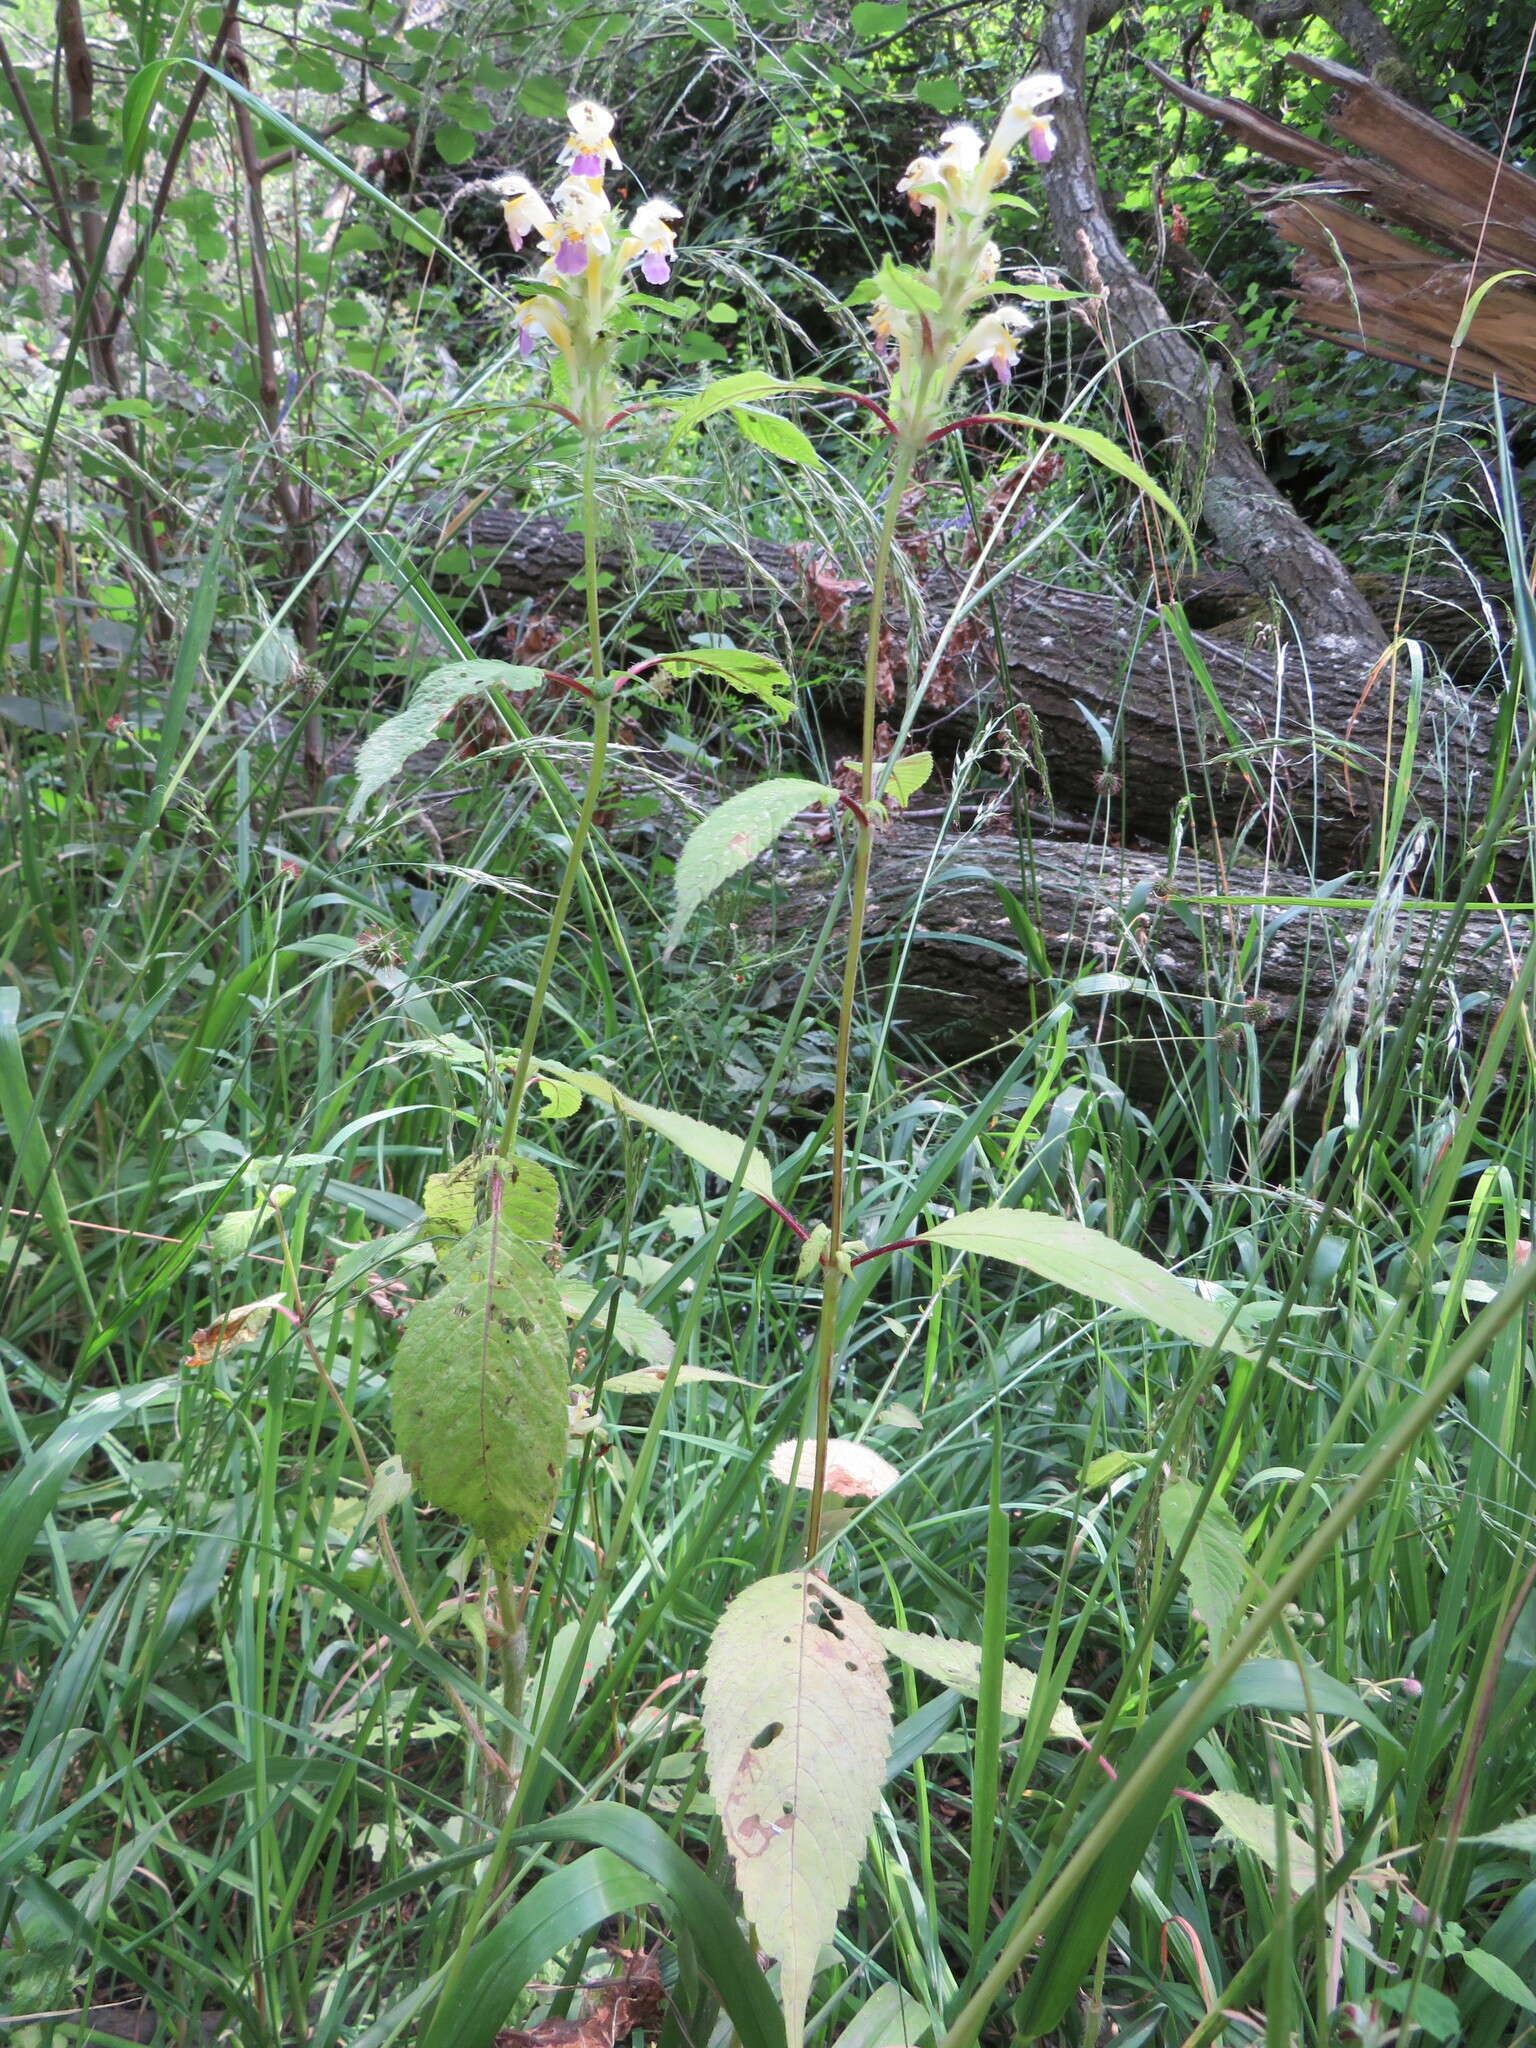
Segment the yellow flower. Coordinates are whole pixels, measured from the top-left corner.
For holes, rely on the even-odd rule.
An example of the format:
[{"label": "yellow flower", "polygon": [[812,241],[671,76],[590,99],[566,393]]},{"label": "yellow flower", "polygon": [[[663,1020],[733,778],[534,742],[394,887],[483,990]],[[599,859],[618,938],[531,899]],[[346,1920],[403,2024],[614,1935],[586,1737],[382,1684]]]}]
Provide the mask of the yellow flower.
[{"label": "yellow flower", "polygon": [[909,205],[913,213],[919,213],[924,206],[931,207],[936,203],[932,192],[926,189],[936,186],[941,182],[937,160],[930,155],[920,155],[912,160],[903,176],[897,183],[897,191],[908,195]]},{"label": "yellow flower", "polygon": [[525,302],[518,315],[519,351],[524,359],[532,356],[537,338],[547,338],[564,351],[571,349],[572,337],[564,312],[556,300],[541,293]]},{"label": "yellow flower", "polygon": [[1007,385],[1011,380],[1012,368],[1019,355],[1018,336],[1029,330],[1033,323],[1022,311],[1014,307],[1004,306],[981,316],[961,343],[957,354],[962,362],[990,368],[1000,382]]},{"label": "yellow flower", "polygon": [[601,190],[583,177],[574,175],[562,182],[553,195],[557,207],[538,245],[548,253],[562,279],[584,274],[592,260],[606,257],[613,247],[608,225],[612,206]]}]

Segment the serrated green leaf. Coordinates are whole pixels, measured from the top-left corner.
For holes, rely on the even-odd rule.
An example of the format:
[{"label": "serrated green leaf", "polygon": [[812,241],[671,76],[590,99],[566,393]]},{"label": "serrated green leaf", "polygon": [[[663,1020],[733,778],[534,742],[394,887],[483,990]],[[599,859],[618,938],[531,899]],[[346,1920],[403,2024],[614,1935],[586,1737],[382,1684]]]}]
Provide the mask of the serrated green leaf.
[{"label": "serrated green leaf", "polygon": [[[980,1693],[982,1648],[969,1642],[882,1627],[877,1631],[887,1653],[966,1697],[976,1699]],[[1001,1699],[1002,1713],[1023,1719],[1028,1716],[1037,1683],[1036,1674],[1005,1660]],[[1086,1740],[1073,1712],[1065,1703],[1058,1703],[1050,1715],[1049,1739],[1079,1742]]]},{"label": "serrated green leaf", "polygon": [[[614,1339],[625,1352],[663,1370],[670,1364],[674,1348],[671,1336],[661,1323],[641,1307],[627,1291],[620,1289],[599,1310],[597,1327],[606,1328],[611,1316]],[[559,1279],[560,1296],[567,1315],[574,1321],[586,1315],[598,1298],[598,1290],[587,1282],[563,1275]]]},{"label": "serrated green leaf", "polygon": [[675,409],[670,440],[673,445],[712,416],[742,403],[792,391],[796,386],[767,372],[752,370],[730,374],[717,379]]},{"label": "serrated green leaf", "polygon": [[943,302],[940,294],[921,272],[911,267],[899,265],[887,256],[878,274],[879,293],[892,308],[922,313],[933,313],[942,310]]},{"label": "serrated green leaf", "polygon": [[1241,1357],[1251,1354],[1236,1331],[1224,1329],[1231,1312],[1227,1304],[1207,1301],[1189,1284],[1123,1244],[1070,1219],[1013,1209],[985,1208],[955,1216],[919,1234],[926,1240],[1017,1265],[1076,1293],[1139,1316],[1196,1344],[1220,1347]]},{"label": "serrated green leaf", "polygon": [[675,870],[676,908],[665,939],[664,952],[669,954],[678,942],[690,918],[717,888],[768,849],[796,815],[809,808],[836,803],[836,789],[800,778],[777,778],[737,793],[709,815],[692,831],[679,856]]},{"label": "serrated green leaf", "polygon": [[902,756],[889,771],[878,792],[880,800],[903,809],[913,796],[926,785],[933,771],[933,755],[925,751]]},{"label": "serrated green leaf", "polygon": [[553,1244],[559,1211],[558,1187],[551,1169],[538,1162],[519,1158],[504,1159],[495,1151],[470,1155],[448,1171],[428,1176],[423,1195],[426,1231],[430,1238],[462,1238],[476,1228],[486,1213],[490,1184],[494,1176],[500,1183],[499,1217],[502,1230],[543,1250]]},{"label": "serrated green leaf", "polygon": [[869,40],[898,32],[907,25],[908,8],[904,0],[857,0],[850,13],[850,25],[854,34],[862,40]]},{"label": "serrated green leaf", "polygon": [[778,1958],[788,2048],[800,2048],[818,1953],[834,1932],[838,1915],[853,1886],[881,1792],[892,1720],[879,1633],[862,1607],[804,1569],[757,1582],[729,1604],[714,1631],[704,1669],[703,1730],[710,1785],[745,1905],[760,1947]]},{"label": "serrated green leaf", "polygon": [[698,1119],[644,1103],[623,1093],[601,1076],[572,1070],[558,1063],[545,1061],[542,1069],[573,1086],[588,1098],[599,1101],[656,1133],[727,1184],[734,1180],[745,1153],[745,1168],[740,1185],[748,1192],[771,1202],[774,1198],[771,1168],[763,1154],[753,1147],[749,1153],[740,1139]]},{"label": "serrated green leaf", "polygon": [[1463,1951],[1461,1961],[1496,1995],[1526,2012],[1536,2014],[1536,1993],[1507,1962],[1482,1947]]},{"label": "serrated green leaf", "polygon": [[391,1381],[396,1447],[428,1502],[466,1522],[499,1561],[516,1554],[543,1532],[553,1507],[565,1454],[568,1412],[567,1335],[555,1281],[536,1251],[509,1231],[485,1227],[454,1249],[444,1285],[412,1309],[396,1352]]},{"label": "serrated green leaf", "polygon": [[732,406],[732,416],[744,438],[782,462],[820,470],[825,466],[811,441],[800,427],[776,414],[752,407]]},{"label": "serrated green leaf", "polygon": [[535,689],[543,681],[543,670],[489,659],[453,662],[431,672],[418,684],[407,707],[378,726],[359,747],[356,762],[357,785],[347,815],[352,822],[379,789],[395,775],[412,755],[431,742],[439,726],[461,703],[495,688],[517,692]]},{"label": "serrated green leaf", "polygon": [[787,718],[793,710],[791,678],[781,665],[768,657],[747,649],[714,648],[686,651],[666,658],[661,665],[664,672],[675,677],[701,672],[719,676],[737,690],[764,702],[781,718]]},{"label": "serrated green leaf", "polygon": [[[1242,1534],[1228,1506],[1213,1496],[1194,1527],[1182,1565],[1194,1615],[1206,1627],[1210,1655],[1215,1656],[1223,1648],[1250,1603],[1245,1594],[1251,1579]],[[1162,1531],[1171,1552],[1177,1549],[1190,1529],[1202,1489],[1190,1480],[1175,1480],[1164,1489],[1158,1504]]]}]

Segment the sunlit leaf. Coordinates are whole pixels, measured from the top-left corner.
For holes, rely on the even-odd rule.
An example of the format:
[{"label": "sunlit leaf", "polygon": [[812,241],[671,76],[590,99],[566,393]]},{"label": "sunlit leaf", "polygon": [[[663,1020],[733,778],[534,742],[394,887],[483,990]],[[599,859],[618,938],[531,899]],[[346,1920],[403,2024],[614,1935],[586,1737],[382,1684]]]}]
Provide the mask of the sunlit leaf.
[{"label": "sunlit leaf", "polygon": [[925,751],[902,756],[888,772],[879,792],[882,801],[903,809],[914,794],[924,787],[932,774],[934,764],[932,754]]},{"label": "sunlit leaf", "polygon": [[818,1953],[834,1932],[838,1915],[852,1888],[881,1793],[891,1720],[880,1635],[862,1607],[804,1569],[757,1582],[729,1604],[715,1629],[705,1665],[702,1719],[710,1785],[749,1919],[760,1947],[778,1959],[788,2048],[800,2048]]},{"label": "sunlit leaf", "polygon": [[744,438],[772,455],[779,461],[820,470],[825,466],[808,436],[798,426],[776,414],[754,407],[732,406],[732,416]]},{"label": "sunlit leaf", "polygon": [[[674,1345],[670,1334],[659,1321],[640,1306],[629,1292],[619,1288],[599,1309],[595,1324],[598,1329],[608,1328],[611,1317],[614,1341],[627,1353],[655,1367],[664,1368],[671,1363]],[[598,1298],[598,1290],[585,1281],[562,1274],[558,1281],[562,1303],[568,1316],[574,1321],[586,1315]]]},{"label": "sunlit leaf", "polygon": [[521,692],[537,688],[544,678],[540,669],[493,660],[469,660],[451,663],[431,672],[415,687],[408,706],[373,729],[358,750],[355,769],[357,784],[348,812],[348,821],[355,820],[378,790],[398,773],[410,757],[431,742],[438,728],[461,703],[496,689]]},{"label": "sunlit leaf", "polygon": [[[878,1634],[888,1654],[970,1699],[980,1694],[982,1646],[969,1642],[881,1627]],[[1037,1683],[1036,1674],[1005,1660],[1003,1667],[1001,1712],[1022,1719],[1028,1716]],[[1050,1714],[1049,1737],[1054,1740],[1084,1742],[1083,1732],[1071,1708],[1059,1701]]]},{"label": "sunlit leaf", "polygon": [[791,678],[781,665],[769,657],[748,649],[728,648],[710,648],[684,651],[667,657],[661,664],[664,673],[681,677],[690,672],[711,673],[723,679],[738,691],[761,700],[782,719],[788,717],[793,710]]},{"label": "sunlit leaf", "polygon": [[1189,1284],[1118,1241],[1067,1218],[1013,1209],[988,1208],[962,1213],[919,1234],[928,1241],[1018,1265],[1069,1290],[1139,1316],[1194,1343],[1248,1356],[1248,1349],[1236,1331],[1225,1329],[1231,1311],[1224,1305],[1207,1301]]}]

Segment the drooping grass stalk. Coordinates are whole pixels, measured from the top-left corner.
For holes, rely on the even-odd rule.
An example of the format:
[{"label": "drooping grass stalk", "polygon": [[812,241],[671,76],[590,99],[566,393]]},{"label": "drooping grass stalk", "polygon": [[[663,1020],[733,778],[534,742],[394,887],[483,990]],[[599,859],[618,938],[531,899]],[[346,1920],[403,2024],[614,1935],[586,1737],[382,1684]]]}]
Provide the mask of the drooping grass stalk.
[{"label": "drooping grass stalk", "polygon": [[575,893],[602,790],[612,719],[612,699],[604,678],[598,581],[596,474],[598,443],[603,427],[590,413],[583,424],[582,509],[589,673],[594,703],[591,754],[578,816],[570,840],[531,997],[503,1125],[499,1154],[504,1160],[513,1157],[522,1106],[528,1086],[537,1037],[568,913]]},{"label": "drooping grass stalk", "polygon": [[827,1465],[832,1391],[835,1372],[838,1306],[843,1270],[841,1263],[847,1187],[846,1157],[847,1115],[852,1032],[867,906],[873,831],[874,763],[881,629],[900,510],[921,444],[904,438],[896,445],[873,570],[862,704],[859,805],[854,815],[855,845],[848,929],[838,1011],[834,1063],[834,1091],[829,1138],[830,1151],[829,1240],[823,1256],[823,1288],[817,1335],[816,1372],[815,1462],[807,1527],[806,1556],[813,1561],[819,1548]]}]

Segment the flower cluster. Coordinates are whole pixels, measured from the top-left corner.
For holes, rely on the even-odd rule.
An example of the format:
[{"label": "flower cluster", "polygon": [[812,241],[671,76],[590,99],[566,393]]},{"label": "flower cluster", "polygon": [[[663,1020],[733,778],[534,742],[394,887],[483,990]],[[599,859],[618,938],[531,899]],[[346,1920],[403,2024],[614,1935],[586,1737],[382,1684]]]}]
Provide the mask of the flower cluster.
[{"label": "flower cluster", "polygon": [[535,275],[543,289],[523,302],[518,321],[520,350],[529,357],[541,340],[554,344],[566,361],[574,398],[600,404],[609,351],[607,331],[634,266],[653,287],[670,279],[679,208],[660,197],[645,202],[622,224],[603,186],[607,170],[621,164],[612,136],[614,116],[597,102],[583,98],[568,107],[569,132],[557,160],[564,174],[547,200],[528,179],[516,173],[500,182],[504,216],[514,250],[532,235],[545,258]]},{"label": "flower cluster", "polygon": [[987,228],[997,190],[1009,173],[1013,152],[1024,142],[1034,163],[1047,164],[1056,144],[1050,105],[1064,93],[1064,82],[1056,73],[1034,73],[1017,83],[989,142],[968,124],[952,127],[942,135],[940,153],[915,157],[897,186],[915,213],[933,212],[935,249],[925,272],[885,271],[870,317],[878,352],[892,364],[890,411],[899,428],[917,435],[938,425],[955,380],[967,368],[981,365],[1006,384],[1019,354],[1019,341],[1032,323],[1020,308],[1004,305],[976,314],[977,305],[995,289],[1001,255]]}]

